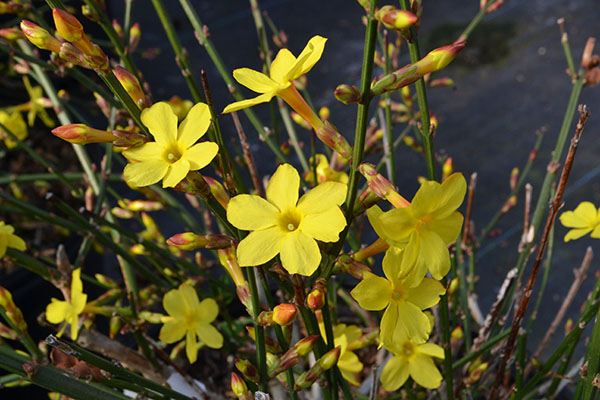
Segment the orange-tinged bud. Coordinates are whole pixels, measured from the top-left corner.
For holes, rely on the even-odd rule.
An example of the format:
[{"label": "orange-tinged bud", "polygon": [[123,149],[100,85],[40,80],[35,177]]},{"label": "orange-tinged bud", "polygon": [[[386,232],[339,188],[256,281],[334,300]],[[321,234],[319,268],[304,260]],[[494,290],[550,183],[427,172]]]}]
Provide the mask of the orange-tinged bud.
[{"label": "orange-tinged bud", "polygon": [[20,30],[16,28],[2,28],[4,29],[0,29],[0,37],[2,37],[7,40],[11,40],[24,39],[25,37],[24,33]]},{"label": "orange-tinged bud", "polygon": [[453,165],[453,161],[452,157],[448,157],[444,163],[443,166],[442,170],[443,174],[443,178],[446,178],[451,175],[454,171]]},{"label": "orange-tinged bud", "polygon": [[322,356],[310,369],[299,376],[296,381],[295,386],[295,390],[298,390],[306,388],[310,386],[326,371],[334,366],[337,362],[339,358],[341,350],[341,346],[339,346],[332,350],[331,350]]},{"label": "orange-tinged bud", "polygon": [[313,335],[299,341],[295,344],[293,348],[296,349],[297,353],[302,357],[306,355],[311,351],[318,341],[319,337],[318,335]]},{"label": "orange-tinged bud", "polygon": [[315,289],[308,294],[306,301],[309,308],[314,311],[315,310],[320,310],[323,306],[325,302],[325,294],[322,290],[316,289]]},{"label": "orange-tinged bud", "polygon": [[438,87],[449,87],[454,86],[455,83],[454,80],[448,77],[441,77],[443,78],[439,78],[429,81],[429,86],[433,88]]},{"label": "orange-tinged bud", "polygon": [[313,335],[299,341],[285,353],[281,357],[274,359],[272,364],[268,367],[268,375],[272,377],[279,375],[282,372],[294,366],[313,349],[320,337],[319,335]]},{"label": "orange-tinged bud", "polygon": [[[363,279],[367,273],[370,273],[370,268],[364,264],[363,264],[346,254],[341,254],[336,260],[335,269],[346,272],[358,279]],[[385,244],[385,241],[381,241],[381,242]],[[385,251],[386,248],[380,251]]]},{"label": "orange-tinged bud", "polygon": [[140,109],[144,108],[148,106],[147,98],[138,81],[136,77],[130,72],[121,66],[117,66],[113,71],[115,75],[125,90]]},{"label": "orange-tinged bud", "polygon": [[352,85],[345,84],[341,84],[337,86],[334,92],[336,99],[344,104],[348,104],[359,103],[362,98],[360,91],[356,86]]},{"label": "orange-tinged bud", "polygon": [[116,136],[110,132],[95,129],[83,124],[71,124],[58,127],[51,131],[53,134],[68,142],[83,145],[91,143],[112,143],[116,138]]},{"label": "orange-tinged bud", "polygon": [[227,192],[221,183],[215,179],[210,177],[204,176],[204,179],[208,185],[210,189],[210,191],[214,197],[224,209],[227,209],[228,201],[229,203],[230,198]]},{"label": "orange-tinged bud", "polygon": [[53,8],[53,17],[56,29],[58,33],[61,37],[67,41],[74,43],[74,44],[79,41],[85,36],[83,28],[80,22],[72,15],[66,11],[58,8]]},{"label": "orange-tinged bud", "polygon": [[242,286],[247,285],[247,283],[243,273],[237,261],[236,252],[235,248],[231,247],[226,248],[218,249],[218,253],[219,261],[229,274],[233,280],[236,286]]},{"label": "orange-tinged bud", "polygon": [[111,209],[111,213],[116,217],[122,219],[130,219],[134,217],[135,215],[134,213],[128,210],[118,207],[114,207]]},{"label": "orange-tinged bud", "polygon": [[286,326],[292,323],[295,318],[297,313],[297,309],[295,305],[286,303],[282,303],[274,307],[273,312],[273,321],[277,324],[281,326]]},{"label": "orange-tinged bud", "polygon": [[225,235],[218,234],[198,235],[192,232],[183,232],[175,235],[167,239],[166,243],[171,246],[173,246],[181,250],[191,251],[199,248],[216,249],[222,249],[231,246],[231,238]]},{"label": "orange-tinged bud", "polygon": [[138,45],[141,38],[141,30],[139,24],[140,23],[135,22],[131,27],[129,33],[129,44],[128,53],[132,53],[136,50]]},{"label": "orange-tinged bud", "polygon": [[413,25],[418,21],[418,17],[414,14],[409,11],[400,10],[393,6],[387,5],[380,8],[375,12],[374,17],[376,19],[383,23],[386,28],[394,30],[401,30],[406,29]]},{"label": "orange-tinged bud", "polygon": [[328,107],[324,106],[320,108],[318,113],[320,118],[324,121],[329,119],[331,114],[330,110]]},{"label": "orange-tinged bud", "polygon": [[39,48],[57,53],[59,53],[61,48],[62,43],[47,31],[36,24],[27,20],[22,20],[20,26],[21,30],[28,40],[34,45]]},{"label": "orange-tinged bud", "polygon": [[329,121],[325,121],[324,123],[315,130],[317,137],[326,145],[339,154],[340,158],[348,160],[352,157],[352,148],[348,142]]},{"label": "orange-tinged bud", "polygon": [[253,399],[252,393],[248,389],[246,384],[240,376],[233,372],[231,374],[231,386],[232,390],[237,398],[241,400],[249,400]]},{"label": "orange-tinged bud", "polygon": [[369,187],[377,196],[384,198],[397,208],[403,208],[409,206],[410,202],[408,201],[395,191],[394,185],[388,180],[381,175],[373,164],[365,163],[361,163],[359,167],[359,171],[365,178]]},{"label": "orange-tinged bud", "polygon": [[570,317],[565,323],[564,328],[564,333],[566,337],[572,330],[574,325],[574,324],[572,319]]},{"label": "orange-tinged bud", "polygon": [[489,363],[488,362],[484,362],[479,364],[476,368],[471,371],[470,374],[466,377],[464,381],[466,386],[469,386],[473,384],[479,380],[483,374],[487,369],[489,365]]},{"label": "orange-tinged bud", "polygon": [[455,59],[458,54],[465,47],[466,41],[460,41],[433,50],[429,53],[421,60],[414,64],[417,68],[417,73],[421,75],[438,71],[446,67],[449,63]]}]

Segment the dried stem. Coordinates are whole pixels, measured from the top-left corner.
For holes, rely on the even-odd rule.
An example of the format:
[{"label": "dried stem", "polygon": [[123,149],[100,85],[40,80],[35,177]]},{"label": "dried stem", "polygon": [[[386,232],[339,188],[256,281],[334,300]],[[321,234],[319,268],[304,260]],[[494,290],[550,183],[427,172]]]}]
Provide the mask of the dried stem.
[{"label": "dried stem", "polygon": [[498,388],[503,376],[509,358],[512,353],[517,335],[523,318],[533,291],[534,284],[542,261],[552,226],[562,204],[562,199],[569,174],[573,164],[576,151],[586,122],[589,116],[589,111],[585,105],[580,105],[578,109],[580,116],[575,133],[571,142],[564,166],[553,202],[550,206],[550,211],[547,218],[545,227],[538,248],[534,264],[526,286],[523,292],[518,311],[513,321],[511,331],[502,355],[497,373],[495,382],[492,387],[489,397],[490,400],[495,400],[498,395]]}]

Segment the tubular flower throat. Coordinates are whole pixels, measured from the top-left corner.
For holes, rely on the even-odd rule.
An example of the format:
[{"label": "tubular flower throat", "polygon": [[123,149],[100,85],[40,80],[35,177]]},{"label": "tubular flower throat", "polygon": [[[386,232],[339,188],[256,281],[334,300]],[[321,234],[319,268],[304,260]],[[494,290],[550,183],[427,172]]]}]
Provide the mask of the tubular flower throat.
[{"label": "tubular flower throat", "polygon": [[[64,321],[71,326],[71,340],[77,340],[79,324],[79,316],[84,310],[87,300],[87,295],[83,293],[83,287],[81,277],[81,269],[78,268],[73,271],[72,275],[70,297],[70,301],[62,301],[55,298],[51,298],[51,302],[46,309],[46,318],[50,323],[57,324]],[[61,336],[66,326],[65,324],[59,332],[57,336]]]},{"label": "tubular flower throat", "polygon": [[418,285],[426,274],[428,268],[433,277],[438,280],[447,274],[450,268],[450,256],[447,246],[455,241],[459,234],[463,221],[463,216],[456,211],[463,201],[466,191],[466,182],[462,174],[456,173],[446,178],[442,184],[432,181],[427,181],[422,184],[408,207],[393,209],[384,213],[377,205],[367,210],[367,214],[372,225],[377,234],[391,245],[390,249],[395,247],[403,252],[393,251],[387,256],[396,257],[395,263],[402,263],[401,269],[406,276],[406,283],[411,287]]},{"label": "tubular flower throat", "polygon": [[587,201],[579,204],[574,211],[564,211],[560,216],[560,221],[564,227],[572,228],[564,237],[565,242],[578,239],[591,231],[591,238],[600,238],[600,213],[592,203]]},{"label": "tubular flower throat", "polygon": [[395,332],[402,331],[413,341],[417,343],[422,343],[426,342],[432,327],[429,319],[426,314],[422,311],[433,306],[439,302],[439,296],[445,293],[443,285],[434,279],[424,278],[417,287],[411,287],[406,284],[406,280],[400,277],[407,275],[401,270],[402,260],[401,250],[392,248],[391,252],[401,253],[392,256],[389,249],[383,260],[383,269],[385,278],[370,274],[357,285],[351,292],[352,297],[356,300],[363,309],[373,311],[385,309],[380,326],[380,339],[385,347],[391,342]]},{"label": "tubular flower throat", "polygon": [[271,64],[270,76],[248,68],[234,69],[233,76],[240,84],[256,92],[261,94],[254,98],[240,101],[230,104],[224,109],[223,113],[228,113],[269,101],[275,96],[279,96],[287,103],[315,129],[323,125],[322,121],[308,105],[293,85],[293,81],[311,70],[316,63],[321,57],[327,39],[317,35],[310,40],[297,59],[288,49],[281,49]]},{"label": "tubular flower throat", "polygon": [[215,300],[211,298],[206,298],[200,302],[195,289],[188,284],[183,283],[178,289],[173,289],[166,293],[163,299],[163,306],[169,316],[163,318],[164,324],[159,333],[159,339],[167,343],[173,343],[179,341],[185,336],[186,344],[186,354],[191,364],[197,360],[197,352],[204,345],[216,349],[221,348],[223,344],[223,336],[211,323],[215,320],[219,312],[218,306]]},{"label": "tubular flower throat", "polygon": [[156,141],[123,151],[123,155],[131,162],[124,169],[124,177],[131,185],[139,187],[151,185],[163,179],[163,187],[174,187],[185,178],[189,171],[199,170],[209,164],[219,151],[216,143],[210,142],[195,143],[204,135],[211,123],[210,113],[207,104],[199,103],[192,107],[184,121],[177,128],[177,117],[168,103],[164,102],[159,102],[143,110],[141,114],[141,119]]},{"label": "tubular flower throat", "polygon": [[346,220],[339,206],[344,202],[346,194],[346,185],[338,182],[324,182],[311,190],[298,199],[300,180],[298,172],[290,164],[281,164],[271,178],[266,191],[266,200],[258,196],[244,194],[233,197],[227,206],[227,217],[230,223],[239,229],[253,231],[238,244],[237,255],[240,266],[254,266],[263,264],[280,253],[282,266],[291,274],[298,274],[309,276],[316,270],[321,260],[321,254],[316,241],[335,242],[346,225]]}]

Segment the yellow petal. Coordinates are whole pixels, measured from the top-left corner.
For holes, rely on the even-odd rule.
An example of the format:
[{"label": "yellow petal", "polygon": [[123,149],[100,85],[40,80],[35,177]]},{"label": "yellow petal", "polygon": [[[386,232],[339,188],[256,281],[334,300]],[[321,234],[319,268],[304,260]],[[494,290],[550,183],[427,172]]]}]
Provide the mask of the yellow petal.
[{"label": "yellow petal", "polygon": [[190,166],[190,170],[194,171],[203,168],[209,164],[214,158],[218,152],[218,145],[213,142],[201,142],[203,143],[198,143],[191,147],[186,150],[183,155],[182,158],[189,162]]},{"label": "yellow petal", "polygon": [[173,343],[180,340],[184,337],[186,332],[186,328],[184,323],[178,320],[170,320],[163,325],[159,333],[159,339],[166,343]]},{"label": "yellow petal", "polygon": [[413,213],[416,218],[419,218],[436,210],[441,203],[441,200],[443,196],[443,191],[441,186],[438,182],[432,181],[427,181],[422,183],[419,189],[412,200],[410,208],[412,208]]},{"label": "yellow petal", "polygon": [[282,241],[280,258],[283,268],[287,270],[289,274],[298,274],[306,276],[311,276],[318,267],[321,260],[321,254],[316,241],[298,230],[286,235]]},{"label": "yellow petal", "polygon": [[186,311],[185,304],[183,299],[181,290],[177,289],[172,289],[165,294],[163,298],[163,307],[168,314],[176,319],[181,320],[185,319]]},{"label": "yellow petal", "polygon": [[567,242],[571,240],[575,240],[578,239],[583,236],[592,231],[592,228],[582,228],[580,229],[572,229],[568,232],[567,233],[564,238],[564,242]]},{"label": "yellow petal", "polygon": [[270,78],[264,74],[254,70],[247,68],[241,68],[233,71],[233,75],[234,79],[242,85],[257,93],[265,93],[273,91],[278,89],[279,87],[278,83],[277,83]]},{"label": "yellow petal", "polygon": [[204,103],[196,103],[189,111],[186,117],[179,127],[178,131],[177,140],[185,149],[190,147],[205,134],[211,123],[211,117],[208,105]]},{"label": "yellow petal", "polygon": [[428,339],[431,328],[431,324],[426,314],[421,311],[417,306],[407,301],[400,301],[398,304],[398,312],[400,324],[406,331],[410,339],[417,344],[425,343]]},{"label": "yellow petal", "polygon": [[159,182],[165,175],[169,167],[169,164],[163,161],[155,160],[151,161],[147,161],[132,163],[130,163],[125,166],[124,173],[125,178],[131,185],[139,187],[147,186]]},{"label": "yellow petal", "polygon": [[4,257],[4,256],[6,253],[8,241],[8,236],[4,234],[0,234],[0,258]]},{"label": "yellow petal", "polygon": [[72,314],[67,318],[65,320],[70,326],[71,336],[71,340],[75,341],[76,340],[78,335],[79,325],[78,314],[77,314],[72,311]]},{"label": "yellow petal", "polygon": [[385,240],[390,239],[385,232],[385,228],[381,222],[381,217],[384,213],[379,206],[375,205],[367,209],[366,213],[370,223],[373,228],[379,237]]},{"label": "yellow petal", "polygon": [[575,228],[581,228],[590,227],[591,224],[596,221],[597,215],[597,211],[595,206],[590,202],[585,201],[579,204],[574,211],[567,211],[561,214],[560,219],[561,223],[566,227]]},{"label": "yellow petal", "polygon": [[[599,225],[592,231],[591,236],[593,238],[600,238],[600,225]],[[10,237],[9,239],[9,247],[10,245]]]},{"label": "yellow petal", "polygon": [[296,60],[296,61],[286,76],[287,80],[293,80],[310,71],[317,61],[321,58],[327,39],[317,35],[310,39],[308,43]]},{"label": "yellow petal", "polygon": [[142,123],[146,126],[157,142],[166,148],[171,143],[176,141],[177,135],[177,117],[172,110],[171,106],[165,102],[158,102],[147,108],[142,111],[141,116]]},{"label": "yellow petal", "polygon": [[52,298],[51,303],[47,305],[46,310],[46,318],[49,322],[53,324],[57,324],[64,321],[70,308],[70,304],[66,301],[62,301]]},{"label": "yellow petal", "polygon": [[410,234],[408,243],[404,248],[401,271],[402,271],[403,284],[408,287],[414,287],[420,284],[427,273],[428,269],[428,264],[426,263],[425,256],[421,251],[420,236],[416,231]]},{"label": "yellow petal", "polygon": [[276,171],[272,176],[267,187],[266,196],[268,201],[278,207],[279,210],[283,212],[289,208],[295,207],[298,200],[298,195],[300,183],[300,178],[296,169],[289,164],[285,163],[280,165]]},{"label": "yellow petal", "polygon": [[393,209],[382,214],[379,218],[380,226],[386,239],[390,239],[394,241],[400,241],[407,238],[415,229],[417,221],[413,214],[412,206],[409,207]]},{"label": "yellow petal", "polygon": [[186,333],[186,354],[190,363],[191,364],[195,363],[197,359],[197,354],[199,349],[197,344],[196,337],[196,332],[192,330],[188,330]]},{"label": "yellow petal", "polygon": [[435,279],[440,280],[447,274],[450,269],[450,256],[447,246],[440,237],[440,236],[433,232],[423,231],[420,236],[420,256],[423,256],[424,261],[432,275]]},{"label": "yellow petal", "polygon": [[446,358],[445,357],[443,348],[433,343],[427,343],[423,344],[418,347],[418,352],[425,355],[442,359]]},{"label": "yellow petal", "polygon": [[133,161],[146,161],[165,160],[164,153],[165,155],[165,147],[157,142],[148,142],[139,146],[129,149],[123,151],[122,153],[128,160]]},{"label": "yellow petal", "polygon": [[383,259],[382,263],[383,271],[387,279],[391,282],[394,287],[398,286],[400,276],[407,275],[402,271],[403,257],[403,251],[395,246],[391,246],[386,252]]},{"label": "yellow petal", "polygon": [[440,198],[438,207],[434,213],[434,218],[443,218],[454,212],[459,208],[463,201],[466,193],[467,187],[466,181],[464,177],[461,173],[454,173],[445,179],[441,184],[442,194],[441,198]]},{"label": "yellow petal", "polygon": [[197,293],[195,288],[188,284],[184,283],[179,286],[180,300],[182,303],[182,307],[186,310],[186,314],[192,311],[195,313],[199,312],[200,304]]},{"label": "yellow petal", "polygon": [[217,349],[222,347],[223,343],[223,337],[219,331],[213,326],[209,324],[199,324],[196,328],[196,333],[202,342],[206,345],[211,348]]},{"label": "yellow petal", "polygon": [[229,202],[227,208],[227,218],[230,223],[239,229],[250,231],[263,229],[275,226],[277,222],[279,211],[274,205],[259,196],[243,194],[233,197]]},{"label": "yellow petal", "polygon": [[417,354],[411,361],[409,364],[409,373],[412,379],[420,386],[430,389],[438,388],[441,384],[442,380],[442,376],[431,358],[421,354]]},{"label": "yellow petal", "polygon": [[186,177],[190,170],[190,163],[186,159],[182,158],[170,165],[163,179],[163,188],[176,186],[178,184]]},{"label": "yellow petal", "polygon": [[7,246],[18,250],[22,251],[26,250],[26,245],[23,239],[15,235],[8,235],[7,238]]},{"label": "yellow petal", "polygon": [[439,219],[434,219],[430,221],[427,225],[428,230],[432,231],[438,234],[447,245],[453,243],[457,238],[460,233],[463,222],[463,216],[457,212],[453,212],[453,213],[443,218]]},{"label": "yellow petal", "polygon": [[199,313],[200,315],[199,320],[207,324],[208,324],[215,320],[219,313],[219,308],[215,300],[211,298],[206,298],[199,303]]},{"label": "yellow petal", "polygon": [[344,201],[346,197],[347,185],[339,182],[325,182],[320,184],[302,196],[298,202],[298,207],[304,216],[305,215],[314,214],[323,212],[341,205]]},{"label": "yellow petal", "polygon": [[399,389],[406,381],[409,375],[409,369],[408,364],[405,358],[400,356],[394,356],[385,366],[381,374],[381,382],[384,389],[389,392]]},{"label": "yellow petal", "polygon": [[236,111],[256,105],[263,103],[268,102],[278,93],[275,91],[262,94],[254,98],[244,100],[232,103],[225,107],[222,113],[228,113]]},{"label": "yellow petal", "polygon": [[383,309],[389,304],[393,290],[391,283],[387,279],[373,275],[362,280],[351,292],[352,297],[359,303],[360,307],[366,310],[374,311]]},{"label": "yellow petal", "polygon": [[307,215],[303,218],[299,229],[309,236],[317,240],[325,242],[336,242],[339,238],[339,233],[343,230],[346,225],[346,220],[341,210],[337,205],[328,210],[317,214],[311,214]]},{"label": "yellow petal", "polygon": [[292,68],[296,61],[296,57],[287,49],[283,47],[278,53],[271,65],[270,73],[271,79],[279,84],[284,84],[288,82],[286,79],[288,73]]},{"label": "yellow petal", "polygon": [[420,285],[413,288],[407,289],[407,301],[414,304],[422,310],[432,307],[438,303],[441,295],[445,294],[445,287],[439,282],[430,278],[424,278]]},{"label": "yellow petal", "polygon": [[399,316],[399,311],[397,302],[391,301],[385,311],[381,319],[380,326],[380,340],[383,345],[387,347],[390,347],[394,341],[394,337],[396,336],[396,332],[403,330],[398,326]]},{"label": "yellow petal", "polygon": [[281,241],[282,237],[280,227],[272,227],[264,229],[257,230],[251,233],[238,244],[237,253],[238,262],[240,266],[251,266],[262,265],[277,255],[281,249]]}]

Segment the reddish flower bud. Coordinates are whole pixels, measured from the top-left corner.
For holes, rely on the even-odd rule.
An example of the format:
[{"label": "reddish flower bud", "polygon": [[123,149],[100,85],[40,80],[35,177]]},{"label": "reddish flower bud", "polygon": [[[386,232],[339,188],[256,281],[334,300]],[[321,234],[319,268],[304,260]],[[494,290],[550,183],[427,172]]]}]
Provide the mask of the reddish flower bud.
[{"label": "reddish flower bud", "polygon": [[257,368],[251,363],[247,360],[236,358],[235,363],[236,368],[243,374],[246,379],[251,381],[255,383],[259,383],[259,376]]},{"label": "reddish flower bud", "polygon": [[340,84],[342,85],[338,85],[334,92],[336,99],[344,104],[348,104],[359,103],[362,98],[360,91],[356,86],[352,85],[344,84]]},{"label": "reddish flower bud", "polygon": [[396,192],[393,184],[379,173],[373,164],[365,163],[361,163],[358,169],[362,175],[366,178],[369,188],[377,195],[382,198],[384,198],[397,208],[403,208],[409,206],[411,203]]},{"label": "reddish flower bud", "polygon": [[22,20],[20,26],[21,30],[26,37],[32,44],[41,49],[52,51],[59,54],[62,43],[47,31],[36,24],[26,20]]},{"label": "reddish flower bud", "polygon": [[167,239],[167,244],[178,248],[179,249],[188,251],[200,248],[215,249],[222,249],[231,246],[231,238],[225,235],[218,234],[198,235],[192,232],[186,232],[177,234]]},{"label": "reddish flower bud", "polygon": [[91,143],[112,143],[116,138],[116,136],[110,132],[95,129],[83,124],[71,124],[58,127],[51,131],[53,134],[68,142],[83,145]]},{"label": "reddish flower bud", "polygon": [[452,157],[448,157],[444,163],[443,166],[442,170],[443,172],[443,178],[445,178],[449,176],[454,172],[453,165],[453,161]]},{"label": "reddish flower bud", "polygon": [[387,5],[378,9],[374,14],[374,18],[382,22],[385,27],[389,29],[396,30],[403,30],[408,28],[413,25],[418,21],[418,17],[409,11],[400,10],[393,6]]},{"label": "reddish flower bud", "polygon": [[220,183],[215,179],[210,177],[204,176],[204,179],[208,185],[213,196],[219,203],[224,209],[227,209],[228,201],[229,203],[230,198],[227,192],[221,183]]},{"label": "reddish flower bud", "polygon": [[5,29],[0,29],[0,37],[3,37],[4,39],[12,41],[13,40],[21,39],[25,39],[25,37],[24,33],[20,30],[16,28],[3,28]]},{"label": "reddish flower bud", "polygon": [[150,106],[148,104],[147,98],[138,81],[136,77],[130,72],[121,66],[117,66],[113,71],[114,74],[117,78],[125,90],[140,109]]},{"label": "reddish flower bud", "polygon": [[326,145],[339,154],[342,159],[349,160],[352,156],[352,148],[348,142],[329,121],[325,121],[322,126],[318,127],[315,131],[318,138]]},{"label": "reddish flower bud", "polygon": [[339,358],[341,350],[341,346],[339,346],[332,350],[331,350],[325,354],[307,371],[302,374],[297,378],[295,386],[295,390],[307,388],[313,384],[323,373],[334,366],[337,362]]},{"label": "reddish flower bud", "polygon": [[231,386],[232,390],[237,398],[241,400],[249,400],[253,399],[252,393],[248,389],[246,384],[240,376],[233,372],[231,374]]},{"label": "reddish flower bud", "polygon": [[58,8],[53,8],[53,17],[57,32],[61,37],[67,41],[74,43],[80,41],[85,36],[83,28],[80,22],[72,15],[66,11]]},{"label": "reddish flower bud", "polygon": [[281,326],[285,326],[291,324],[294,320],[296,316],[297,311],[296,306],[292,304],[283,303],[274,307],[273,311],[272,320],[277,324]]}]

